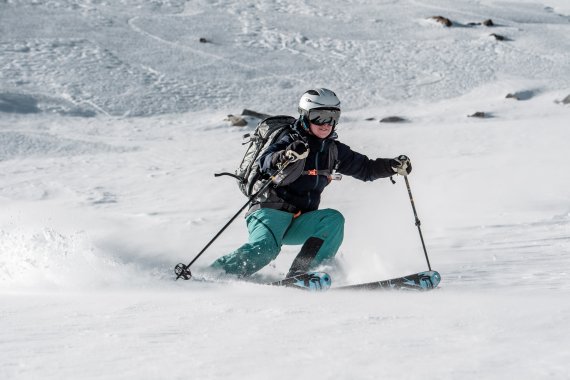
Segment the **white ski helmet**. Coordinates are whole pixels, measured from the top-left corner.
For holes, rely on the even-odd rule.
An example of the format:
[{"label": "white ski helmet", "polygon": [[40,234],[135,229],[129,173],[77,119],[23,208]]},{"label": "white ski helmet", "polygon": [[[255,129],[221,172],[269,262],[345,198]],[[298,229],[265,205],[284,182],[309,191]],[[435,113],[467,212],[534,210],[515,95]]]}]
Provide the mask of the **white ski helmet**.
[{"label": "white ski helmet", "polygon": [[334,92],[325,88],[320,88],[316,89],[312,89],[305,92],[302,96],[300,100],[298,109],[300,114],[308,117],[310,110],[318,108],[338,109],[340,112],[340,101],[337,96]]}]

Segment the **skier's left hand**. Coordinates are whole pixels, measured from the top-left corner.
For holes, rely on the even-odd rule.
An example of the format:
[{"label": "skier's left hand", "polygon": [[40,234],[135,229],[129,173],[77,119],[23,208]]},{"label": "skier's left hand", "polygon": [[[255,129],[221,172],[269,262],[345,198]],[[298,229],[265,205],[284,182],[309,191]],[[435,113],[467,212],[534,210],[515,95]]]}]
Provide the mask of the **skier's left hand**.
[{"label": "skier's left hand", "polygon": [[392,169],[395,173],[400,175],[405,176],[409,175],[411,173],[412,167],[410,159],[405,155],[401,155],[391,160],[390,159],[390,164],[392,168]]}]

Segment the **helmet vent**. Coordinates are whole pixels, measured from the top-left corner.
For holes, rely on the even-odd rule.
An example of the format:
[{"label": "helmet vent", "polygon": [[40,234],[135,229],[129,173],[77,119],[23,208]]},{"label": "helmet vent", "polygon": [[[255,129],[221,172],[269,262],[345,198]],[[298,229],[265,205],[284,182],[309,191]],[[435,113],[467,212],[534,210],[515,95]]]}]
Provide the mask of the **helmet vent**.
[{"label": "helmet vent", "polygon": [[309,90],[305,93],[312,95],[317,95],[318,97],[319,93],[315,90]]}]

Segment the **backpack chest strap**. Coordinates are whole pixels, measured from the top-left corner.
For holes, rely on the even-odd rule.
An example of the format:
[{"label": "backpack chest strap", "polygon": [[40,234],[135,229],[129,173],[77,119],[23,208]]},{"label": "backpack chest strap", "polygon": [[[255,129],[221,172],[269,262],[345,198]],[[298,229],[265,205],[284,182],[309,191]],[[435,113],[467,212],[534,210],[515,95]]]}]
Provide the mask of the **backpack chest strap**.
[{"label": "backpack chest strap", "polygon": [[338,162],[338,147],[334,142],[330,142],[328,149],[328,160],[326,169],[321,169],[317,170],[317,169],[306,170],[301,173],[303,175],[308,175],[315,176],[320,175],[329,177],[329,179],[338,179],[339,174],[335,178],[335,172]]},{"label": "backpack chest strap", "polygon": [[332,172],[332,171],[327,169],[319,170],[313,169],[311,170],[307,170],[302,172],[302,175],[306,175],[315,176],[319,175],[326,176],[331,176]]}]

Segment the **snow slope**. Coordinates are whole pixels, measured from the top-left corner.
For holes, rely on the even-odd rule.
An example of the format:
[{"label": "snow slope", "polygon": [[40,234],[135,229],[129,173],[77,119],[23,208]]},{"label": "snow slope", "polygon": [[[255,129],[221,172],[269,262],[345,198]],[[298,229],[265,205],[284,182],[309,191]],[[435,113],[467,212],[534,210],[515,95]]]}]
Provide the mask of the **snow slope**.
[{"label": "snow slope", "polygon": [[[150,1],[6,0],[0,7],[0,379],[130,378],[291,378],[298,375],[345,379],[569,378],[570,294],[570,177],[567,172],[570,108],[561,101],[570,94],[570,10],[566,1],[383,0],[317,1]],[[233,170],[243,151],[241,136],[254,127],[231,127],[224,118],[245,108],[272,114],[296,114],[296,101],[307,88],[325,85],[338,93],[343,105],[339,139],[371,157],[391,157],[404,153],[412,158],[414,169],[410,181],[433,268],[443,274],[440,289],[430,293],[340,293],[312,294],[245,283],[215,284],[173,281],[172,268],[177,262],[189,262],[245,201],[233,180],[214,178],[213,173]],[[333,272],[333,286],[389,278],[426,269],[404,181],[364,183],[346,177],[325,190],[322,206],[339,209],[346,217],[345,240]],[[195,264],[194,273],[200,273],[217,257],[234,249],[248,237],[240,217]],[[276,261],[255,276],[259,281],[281,277],[300,247],[285,247]],[[403,124],[378,123],[379,118],[397,115],[409,120]],[[442,15],[454,24],[448,29],[427,18]],[[471,25],[491,18],[496,26]],[[487,118],[466,117],[484,111]],[[490,33],[507,37],[498,42]]]}]

